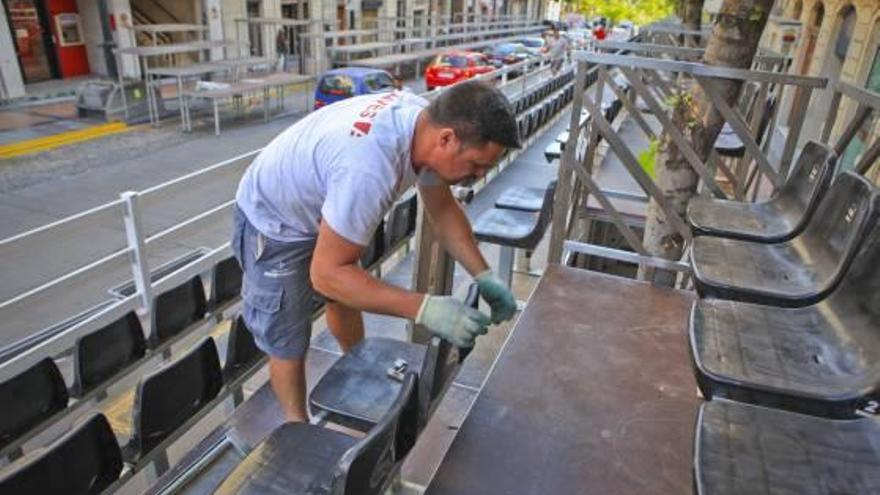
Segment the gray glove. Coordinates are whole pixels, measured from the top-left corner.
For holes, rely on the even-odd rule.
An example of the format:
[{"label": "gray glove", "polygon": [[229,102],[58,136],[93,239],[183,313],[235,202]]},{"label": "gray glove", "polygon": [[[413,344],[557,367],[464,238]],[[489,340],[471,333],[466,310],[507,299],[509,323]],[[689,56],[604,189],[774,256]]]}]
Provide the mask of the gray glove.
[{"label": "gray glove", "polygon": [[476,336],[487,334],[490,317],[477,310],[469,307],[462,302],[450,296],[436,296],[426,295],[414,322],[424,326],[435,335],[444,339],[461,348],[473,347]]}]

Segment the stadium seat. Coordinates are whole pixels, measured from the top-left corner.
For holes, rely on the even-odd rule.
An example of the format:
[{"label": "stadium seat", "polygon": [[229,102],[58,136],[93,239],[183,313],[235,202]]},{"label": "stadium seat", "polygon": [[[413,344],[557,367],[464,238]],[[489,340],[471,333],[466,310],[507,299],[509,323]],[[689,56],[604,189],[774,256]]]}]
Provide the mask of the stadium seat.
[{"label": "stadium seat", "polygon": [[544,192],[541,210],[534,212],[495,208],[487,210],[472,222],[474,234],[478,241],[501,245],[501,253],[498,270],[499,277],[509,285],[511,281],[514,249],[518,248],[533,252],[544,235],[551,219],[556,182],[552,181]]},{"label": "stadium seat", "polygon": [[800,308],[778,308],[747,303],[718,300],[700,300],[693,306],[689,334],[699,384],[705,398],[722,397],[831,418],[853,418],[868,411],[880,393],[880,243],[880,223],[875,223],[848,271],[829,297],[817,304]]},{"label": "stadium seat", "polygon": [[211,299],[211,307],[215,309],[239,298],[242,284],[242,271],[237,260],[233,257],[229,257],[217,263],[212,270]]},{"label": "stadium seat", "polygon": [[[418,428],[424,427],[435,405],[457,370],[459,360],[451,359],[454,347],[446,341],[434,337],[428,345],[369,336],[334,363],[316,385],[310,397],[310,404],[313,414],[325,412],[328,421],[362,431],[366,431],[373,427],[391,406],[401,387],[399,376],[395,377],[389,373],[397,361],[405,363],[401,371],[412,372],[419,376],[418,405]],[[478,301],[478,291],[476,285],[471,285],[465,303],[476,308]],[[412,444],[406,444],[402,439],[399,449],[407,452]],[[460,358],[468,351],[459,349]]]},{"label": "stadium seat", "polygon": [[794,494],[803,495],[870,494],[877,493],[880,486],[880,424],[873,419],[833,420],[722,400],[714,400],[701,405],[695,438],[695,482],[697,495],[765,495]]},{"label": "stadium seat", "polygon": [[735,300],[774,306],[798,307],[812,304],[826,297],[834,288],[848,269],[866,233],[876,223],[880,200],[874,193],[874,187],[864,178],[848,171],[837,176],[803,232],[792,239],[781,243],[768,244],[704,236],[694,238],[692,249],[692,262],[695,284],[698,294],[703,297]]},{"label": "stadium seat", "polygon": [[239,315],[234,319],[230,329],[227,343],[226,354],[223,370],[223,377],[225,382],[229,382],[243,372],[249,369],[262,359],[265,355],[256,345],[253,336],[244,323],[243,317]]},{"label": "stadium seat", "polygon": [[206,337],[201,343],[180,358],[164,366],[143,379],[137,387],[132,415],[133,434],[131,439],[123,450],[126,459],[133,461],[152,450],[203,407],[217,396],[222,386],[222,376],[216,347],[212,338]]},{"label": "stadium seat", "polygon": [[93,414],[46,448],[36,450],[13,464],[0,469],[0,494],[55,494],[88,495],[101,493],[118,479],[123,467],[120,450],[113,433],[105,417],[101,414]]},{"label": "stadium seat", "polygon": [[146,341],[139,318],[133,310],[119,319],[91,333],[78,338],[74,348],[74,381],[70,394],[78,398],[98,387],[115,375],[144,357],[146,350]]},{"label": "stadium seat", "polygon": [[195,276],[186,282],[163,293],[158,295],[154,299],[151,316],[152,320],[152,331],[148,342],[153,348],[180,333],[189,326],[205,318],[206,314],[206,302],[204,290],[200,276]]},{"label": "stadium seat", "polygon": [[386,225],[386,244],[385,249],[389,251],[397,247],[400,243],[409,238],[415,234],[418,211],[418,198],[415,190],[413,189],[404,194],[393,206],[388,216],[388,221]]},{"label": "stadium seat", "polygon": [[42,422],[67,407],[69,396],[63,377],[52,359],[47,357],[15,376],[0,384],[0,404],[4,404],[0,411],[0,447],[4,447]]},{"label": "stadium seat", "polygon": [[305,423],[286,423],[276,429],[247,456],[223,482],[215,493],[223,495],[321,494],[355,495],[379,495],[385,493],[395,467],[403,458],[396,457],[395,444],[403,424],[413,422],[414,410],[411,406],[417,380],[413,373],[407,373],[400,386],[398,394],[377,424],[360,440],[336,431]]},{"label": "stadium seat", "polygon": [[687,216],[694,235],[706,235],[758,242],[774,243],[788,240],[802,232],[829,186],[834,176],[836,161],[835,153],[827,146],[811,140],[804,147],[788,180],[768,201],[757,203],[740,202],[699,196],[693,198],[688,205]]},{"label": "stadium seat", "polygon": [[506,189],[495,201],[495,208],[534,212],[540,211],[544,202],[545,188],[519,186],[515,186]]},{"label": "stadium seat", "polygon": [[381,220],[374,233],[369,243],[364,250],[361,256],[360,262],[361,266],[366,269],[369,268],[381,259],[386,254],[386,243],[385,239],[386,235],[386,224],[384,220]]}]

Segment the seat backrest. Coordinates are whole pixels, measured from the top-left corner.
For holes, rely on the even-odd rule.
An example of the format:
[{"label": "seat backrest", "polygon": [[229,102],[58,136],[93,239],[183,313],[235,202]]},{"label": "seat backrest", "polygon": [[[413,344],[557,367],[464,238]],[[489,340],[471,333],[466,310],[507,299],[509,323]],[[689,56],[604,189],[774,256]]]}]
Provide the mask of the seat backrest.
[{"label": "seat backrest", "polygon": [[[411,372],[406,374],[398,395],[393,404],[376,425],[356,444],[349,449],[338,462],[333,479],[332,488],[329,493],[341,493],[345,495],[378,495],[384,493],[395,464],[403,459],[396,458],[395,444],[399,423],[412,420],[406,415],[413,416],[415,411],[412,405],[415,398],[417,376]],[[339,490],[339,486],[344,486],[344,490]]]},{"label": "seat backrest", "polygon": [[802,240],[808,247],[820,244],[828,248],[838,263],[837,270],[842,273],[847,269],[861,242],[867,228],[875,222],[877,213],[873,200],[874,186],[864,178],[851,172],[843,172],[835,178],[827,194],[824,196],[802,234],[796,238]]},{"label": "seat backrest", "polygon": [[21,373],[0,384],[0,447],[5,446],[40,423],[67,407],[68,393],[63,377],[52,359],[47,357]]},{"label": "seat backrest", "polygon": [[386,252],[396,246],[403,240],[409,237],[415,233],[418,210],[418,198],[414,189],[406,192],[393,206],[389,214],[386,226],[385,246]]},{"label": "seat backrest", "polygon": [[[844,276],[838,288],[832,295],[830,299],[831,304],[839,310],[833,311],[843,322],[842,326],[847,332],[872,334],[870,341],[876,341],[877,333],[880,329],[880,221],[875,221],[863,240],[862,244],[849,269]],[[847,323],[851,320],[863,324],[865,315],[873,325],[869,328],[853,328],[857,325]],[[875,192],[873,200],[876,209],[880,210],[880,192]]]},{"label": "seat backrest", "polygon": [[78,338],[74,348],[74,382],[71,391],[74,396],[80,396],[90,391],[127,367],[144,357],[146,350],[146,341],[139,318],[134,311],[130,311],[119,319],[96,331]]},{"label": "seat backrest", "polygon": [[123,467],[122,456],[113,432],[103,414],[94,414],[76,426],[69,432],[46,448],[37,451],[0,471],[0,494],[99,494],[118,479]]},{"label": "seat backrest", "polygon": [[246,326],[242,316],[238,315],[233,321],[229,334],[227,345],[226,359],[224,365],[223,372],[224,378],[227,382],[255,364],[265,355],[256,345],[253,336]]},{"label": "seat backrest", "polygon": [[536,231],[543,233],[549,225],[552,218],[554,197],[557,181],[553,180],[548,185],[545,191],[541,209],[539,215]]},{"label": "seat backrest", "polygon": [[194,348],[179,359],[164,366],[142,380],[137,387],[133,410],[133,429],[132,446],[136,452],[142,455],[153,449],[205,405],[217,396],[222,386],[222,377],[217,350],[212,338],[206,337]]},{"label": "seat backrest", "polygon": [[382,258],[386,252],[385,247],[385,233],[386,225],[384,219],[381,220],[374,233],[369,243],[362,253],[360,261],[362,267],[366,269],[370,267]]},{"label": "seat backrest", "polygon": [[211,304],[215,307],[236,299],[240,296],[242,284],[242,271],[237,259],[234,257],[230,257],[219,262],[214,266],[212,276],[213,281],[211,287]]},{"label": "seat backrest", "polygon": [[190,325],[203,319],[206,313],[206,300],[203,286],[200,276],[195,276],[186,282],[163,293],[158,295],[154,299],[151,318],[152,322],[152,331],[150,337],[150,343],[154,346],[178,334]]},{"label": "seat backrest", "polygon": [[797,160],[789,178],[776,196],[795,203],[803,213],[803,221],[807,221],[818,205],[822,197],[827,191],[833,178],[837,160],[836,155],[830,147],[815,141],[809,141],[805,145]]}]

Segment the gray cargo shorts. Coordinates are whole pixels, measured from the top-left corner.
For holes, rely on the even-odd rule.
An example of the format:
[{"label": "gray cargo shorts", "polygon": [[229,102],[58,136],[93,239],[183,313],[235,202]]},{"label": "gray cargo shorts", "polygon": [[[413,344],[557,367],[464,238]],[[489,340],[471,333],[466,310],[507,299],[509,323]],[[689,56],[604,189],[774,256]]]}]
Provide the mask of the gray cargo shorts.
[{"label": "gray cargo shorts", "polygon": [[271,357],[282,359],[300,359],[304,357],[310,343],[313,306],[317,296],[311,284],[309,272],[315,241],[285,242],[270,239],[254,228],[240,209],[236,206],[231,248],[243,271],[242,295],[243,303],[242,315],[259,348]]}]

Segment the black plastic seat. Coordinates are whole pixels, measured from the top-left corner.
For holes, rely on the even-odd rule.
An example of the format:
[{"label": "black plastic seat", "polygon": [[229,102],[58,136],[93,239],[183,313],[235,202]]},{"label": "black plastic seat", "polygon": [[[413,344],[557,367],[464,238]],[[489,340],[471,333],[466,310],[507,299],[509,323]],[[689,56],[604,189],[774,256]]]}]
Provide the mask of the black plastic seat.
[{"label": "black plastic seat", "polygon": [[494,208],[484,211],[473,223],[473,230],[477,240],[490,243],[529,250],[534,250],[542,238],[551,220],[553,196],[555,192],[556,182],[552,181],[543,192],[542,208],[537,212],[522,211]]},{"label": "black plastic seat", "polygon": [[[729,124],[725,123],[714,145],[716,151],[723,156],[738,158],[743,156],[745,152],[745,145]],[[759,120],[756,143],[760,146],[762,142],[768,126],[770,119],[775,107],[775,98],[771,96],[767,101],[760,122]]]},{"label": "black plastic seat", "polygon": [[247,328],[241,315],[239,315],[233,321],[229,334],[227,345],[226,359],[224,363],[223,371],[224,381],[229,381],[243,372],[249,369],[262,359],[265,355],[256,345],[252,334]]},{"label": "black plastic seat", "polygon": [[695,285],[699,294],[703,297],[736,300],[776,306],[795,307],[808,305],[823,299],[833,290],[849,267],[868,229],[873,228],[880,205],[873,186],[864,178],[846,171],[837,177],[802,233],[787,242],[766,244],[730,239],[702,236],[694,238],[692,250],[692,262]]},{"label": "black plastic seat", "polygon": [[411,406],[415,395],[416,379],[414,373],[407,373],[399,387],[399,392],[377,424],[360,440],[336,431],[305,423],[286,423],[275,430],[248,455],[222,483],[216,493],[225,495],[234,494],[246,495],[293,494],[326,495],[377,495],[385,493],[395,465],[403,460],[396,456],[395,445],[402,430],[414,420],[414,410]]},{"label": "black plastic seat", "polygon": [[130,441],[124,449],[125,459],[134,461],[156,447],[204,406],[217,396],[222,386],[222,377],[217,350],[212,338],[206,337],[201,343],[177,360],[166,365],[143,379],[137,387],[132,414],[133,435]]},{"label": "black plastic seat", "polygon": [[0,447],[4,447],[42,422],[67,407],[69,396],[63,377],[52,359],[45,358],[19,374],[0,384]]},{"label": "black plastic seat", "polygon": [[400,243],[409,238],[415,233],[417,223],[418,207],[418,198],[415,190],[410,190],[401,197],[392,207],[388,217],[388,221],[386,225],[386,244],[385,249],[390,250],[396,248]]},{"label": "black plastic seat", "polygon": [[767,202],[753,203],[717,199],[700,196],[694,197],[688,205],[687,216],[694,235],[706,235],[759,242],[783,242],[802,232],[829,186],[834,176],[836,156],[828,146],[812,141],[805,145],[787,182]]},{"label": "black plastic seat", "polygon": [[[326,412],[328,421],[362,431],[366,431],[373,427],[391,406],[400,391],[401,383],[389,375],[389,371],[399,359],[406,362],[406,371],[415,373],[419,378],[419,389],[417,396],[419,407],[418,419],[420,427],[426,423],[434,405],[457,370],[459,361],[467,351],[459,350],[459,360],[451,359],[455,347],[436,337],[427,345],[384,338],[368,337],[335,362],[316,385],[310,396],[310,405],[313,413]],[[478,302],[478,293],[476,285],[471,285],[465,303],[475,308]],[[406,452],[412,445],[399,445]]]},{"label": "black plastic seat", "polygon": [[101,414],[94,414],[76,426],[69,432],[46,448],[34,451],[15,463],[0,469],[0,494],[60,494],[81,495],[101,493],[119,478],[123,465],[120,450],[113,433],[105,417]]},{"label": "black plastic seat", "polygon": [[182,332],[191,325],[205,318],[207,305],[203,286],[200,276],[195,276],[186,282],[163,293],[158,295],[154,298],[151,316],[152,322],[152,330],[148,343],[154,347]]},{"label": "black plastic seat", "polygon": [[719,400],[704,403],[700,411],[695,438],[695,482],[697,495],[847,495],[880,493],[880,424],[869,418],[845,421],[820,418],[746,404]]},{"label": "black plastic seat", "polygon": [[880,317],[880,224],[876,224],[865,240],[851,266],[830,296],[817,304],[800,308],[777,308],[747,303],[716,300],[698,300],[692,311],[689,334],[699,385],[705,397],[722,397],[809,414],[840,418],[851,418],[870,407],[870,403],[880,395]]},{"label": "black plastic seat", "polygon": [[242,282],[242,271],[237,260],[233,257],[229,257],[216,264],[212,271],[211,298],[212,307],[216,308],[232,301],[236,300],[240,297]]},{"label": "black plastic seat", "polygon": [[545,160],[550,163],[561,158],[563,151],[563,144],[557,141],[553,141],[545,147],[544,154]]},{"label": "black plastic seat", "polygon": [[515,186],[506,189],[495,201],[495,208],[534,212],[540,211],[543,205],[546,189],[542,188],[519,186]]},{"label": "black plastic seat", "polygon": [[129,366],[143,358],[146,352],[146,341],[140,321],[136,313],[131,311],[119,319],[96,331],[78,338],[74,348],[74,379],[71,394],[76,397],[86,394]]},{"label": "black plastic seat", "polygon": [[381,220],[374,233],[369,243],[363,251],[360,259],[360,263],[363,268],[368,268],[380,260],[385,255],[386,243],[385,238],[386,234],[385,230],[386,226],[384,219]]}]

